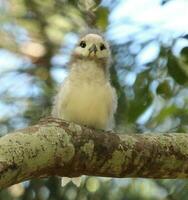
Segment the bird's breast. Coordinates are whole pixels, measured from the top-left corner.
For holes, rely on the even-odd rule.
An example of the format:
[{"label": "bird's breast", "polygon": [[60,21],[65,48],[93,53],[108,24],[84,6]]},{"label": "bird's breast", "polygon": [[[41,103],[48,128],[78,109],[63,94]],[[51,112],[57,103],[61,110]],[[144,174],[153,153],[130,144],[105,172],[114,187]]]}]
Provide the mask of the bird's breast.
[{"label": "bird's breast", "polygon": [[96,128],[105,129],[109,120],[110,116],[109,115],[109,101],[112,97],[110,93],[106,83],[101,84],[97,82],[82,82],[78,81],[73,83],[69,82],[68,92],[67,93],[68,97],[66,106],[63,108],[64,116],[65,120],[67,120],[86,125]]}]

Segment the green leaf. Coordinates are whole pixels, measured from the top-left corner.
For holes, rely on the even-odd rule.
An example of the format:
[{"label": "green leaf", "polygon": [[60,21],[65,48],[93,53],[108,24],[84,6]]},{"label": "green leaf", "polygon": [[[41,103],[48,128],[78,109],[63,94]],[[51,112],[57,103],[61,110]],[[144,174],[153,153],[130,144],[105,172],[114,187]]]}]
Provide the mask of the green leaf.
[{"label": "green leaf", "polygon": [[108,24],[108,20],[109,12],[108,8],[104,7],[101,7],[97,9],[96,14],[96,19],[97,17],[96,21],[97,27],[98,27],[103,30],[105,30]]},{"label": "green leaf", "polygon": [[171,97],[173,93],[172,90],[172,88],[170,86],[168,81],[166,80],[164,81],[158,85],[157,90],[156,89],[157,94],[161,95],[162,97],[166,99]]},{"label": "green leaf", "polygon": [[169,73],[176,82],[182,85],[184,85],[186,82],[187,84],[188,78],[186,75],[186,74],[181,67],[178,62],[177,58],[174,56],[173,55],[171,52],[169,52],[167,64],[168,70]]}]

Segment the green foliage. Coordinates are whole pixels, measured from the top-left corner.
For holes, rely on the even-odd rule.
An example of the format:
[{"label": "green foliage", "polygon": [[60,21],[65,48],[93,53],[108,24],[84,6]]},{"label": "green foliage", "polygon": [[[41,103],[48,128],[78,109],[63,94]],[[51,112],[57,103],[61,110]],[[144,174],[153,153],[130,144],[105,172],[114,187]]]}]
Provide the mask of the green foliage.
[{"label": "green foliage", "polygon": [[158,95],[162,96],[165,100],[166,99],[170,98],[173,94],[172,95],[173,90],[172,92],[169,81],[165,80],[166,81],[161,82],[158,86],[156,91]]},{"label": "green foliage", "polygon": [[184,85],[187,81],[187,76],[183,69],[181,67],[178,62],[178,59],[173,56],[173,55],[170,51],[169,53],[168,59],[167,61],[167,65],[169,73],[174,79],[176,82],[182,85]]}]

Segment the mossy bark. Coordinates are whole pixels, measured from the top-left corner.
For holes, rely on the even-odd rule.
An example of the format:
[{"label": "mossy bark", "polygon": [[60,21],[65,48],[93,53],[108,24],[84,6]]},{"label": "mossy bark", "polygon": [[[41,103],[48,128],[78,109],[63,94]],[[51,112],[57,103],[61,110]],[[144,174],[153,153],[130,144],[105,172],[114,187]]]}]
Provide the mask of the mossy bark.
[{"label": "mossy bark", "polygon": [[141,134],[121,135],[92,129],[63,121],[62,120],[49,118],[44,120],[37,125],[29,127],[7,135],[0,138],[0,189],[22,181],[34,178],[46,177],[54,175],[70,177],[75,177],[81,175],[87,175],[113,177],[134,177],[157,178],[188,178],[188,134],[182,134],[178,133],[174,134]]}]

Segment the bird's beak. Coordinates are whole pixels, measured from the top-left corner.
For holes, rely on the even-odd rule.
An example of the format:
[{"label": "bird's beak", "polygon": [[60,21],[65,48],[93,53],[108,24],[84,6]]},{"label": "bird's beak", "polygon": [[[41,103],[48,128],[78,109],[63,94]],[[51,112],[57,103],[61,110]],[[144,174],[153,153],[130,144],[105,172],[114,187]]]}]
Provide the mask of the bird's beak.
[{"label": "bird's beak", "polygon": [[95,44],[93,44],[89,49],[89,53],[90,55],[93,51],[96,55],[97,49],[97,48]]}]

